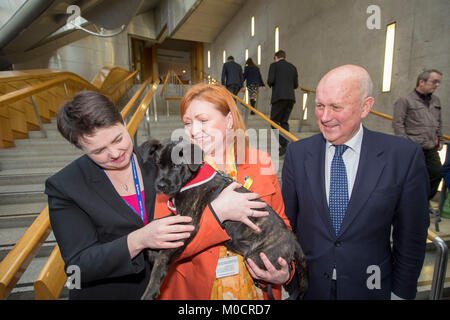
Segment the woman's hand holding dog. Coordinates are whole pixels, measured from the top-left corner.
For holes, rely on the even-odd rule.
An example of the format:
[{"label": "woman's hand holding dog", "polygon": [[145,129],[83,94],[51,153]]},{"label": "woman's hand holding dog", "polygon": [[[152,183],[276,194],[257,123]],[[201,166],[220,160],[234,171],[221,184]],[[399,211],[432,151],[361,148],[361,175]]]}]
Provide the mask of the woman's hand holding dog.
[{"label": "woman's hand holding dog", "polygon": [[192,220],[192,218],[187,216],[171,216],[164,218],[154,220],[145,226],[129,234],[127,239],[131,258],[133,259],[141,251],[146,248],[157,249],[166,249],[179,247],[184,244],[183,239],[187,239],[194,229],[194,225],[188,225]]},{"label": "woman's hand holding dog", "polygon": [[259,199],[259,195],[254,193],[243,193],[235,192],[234,190],[242,186],[235,182],[234,182],[224,189],[215,200],[210,203],[220,221],[223,222],[227,220],[240,221],[248,226],[257,232],[261,230],[248,218],[251,217],[257,218],[269,215],[269,212],[256,210],[265,208],[267,204],[261,201],[253,201]]}]

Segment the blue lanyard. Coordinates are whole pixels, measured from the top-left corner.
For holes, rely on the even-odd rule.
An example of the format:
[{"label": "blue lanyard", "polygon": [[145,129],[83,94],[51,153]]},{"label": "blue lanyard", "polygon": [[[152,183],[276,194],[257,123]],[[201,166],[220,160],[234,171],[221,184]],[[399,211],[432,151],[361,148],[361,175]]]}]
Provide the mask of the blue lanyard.
[{"label": "blue lanyard", "polygon": [[[139,180],[136,167],[134,160],[134,156],[132,153],[131,158],[132,170],[134,183],[139,207],[139,215],[141,218],[144,223],[145,221],[145,214],[143,202]],[[133,211],[135,211],[133,207]]]},{"label": "blue lanyard", "polygon": [[[134,156],[132,153],[131,157],[131,161],[133,177],[136,193],[139,209],[139,213],[129,204],[125,200],[125,202],[135,213],[139,215],[143,222],[145,223],[145,214],[143,201],[141,191],[139,180],[136,167],[134,160]],[[108,176],[104,170],[102,170],[108,178],[110,181],[112,183]]]}]

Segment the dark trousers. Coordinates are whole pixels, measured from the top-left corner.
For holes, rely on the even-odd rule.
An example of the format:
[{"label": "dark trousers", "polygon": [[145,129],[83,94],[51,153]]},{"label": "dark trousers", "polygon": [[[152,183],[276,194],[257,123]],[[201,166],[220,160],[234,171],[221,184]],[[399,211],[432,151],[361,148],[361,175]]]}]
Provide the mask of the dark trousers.
[{"label": "dark trousers", "polygon": [[[250,99],[250,105],[254,108],[256,109],[256,99]],[[255,114],[252,110],[251,113],[251,114]]]},{"label": "dark trousers", "polygon": [[232,94],[237,95],[241,87],[239,85],[235,84],[230,84],[232,85],[227,85],[226,87]]},{"label": "dark trousers", "polygon": [[337,300],[337,282],[336,280],[332,280],[331,283],[330,297],[329,300]]},{"label": "dark trousers", "polygon": [[441,174],[442,168],[438,151],[438,147],[428,150],[423,150],[424,155],[430,183],[430,189],[429,200],[433,198],[437,192],[442,176]]},{"label": "dark trousers", "polygon": [[[278,100],[272,104],[271,110],[270,119],[279,125],[285,130],[289,131],[289,126],[288,121],[294,105],[295,101],[293,100]],[[290,141],[285,138],[280,134],[279,139],[280,146],[285,148]]]}]

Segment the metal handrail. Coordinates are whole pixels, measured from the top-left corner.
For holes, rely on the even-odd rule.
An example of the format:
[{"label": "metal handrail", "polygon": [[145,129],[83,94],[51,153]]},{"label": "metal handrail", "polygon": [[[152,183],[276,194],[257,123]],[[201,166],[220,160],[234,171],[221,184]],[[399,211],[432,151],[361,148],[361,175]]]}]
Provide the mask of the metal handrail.
[{"label": "metal handrail", "polygon": [[439,251],[435,261],[435,265],[433,273],[432,284],[429,299],[432,300],[440,300],[443,294],[446,271],[448,258],[448,248],[444,240],[438,236],[430,230],[428,230],[428,239],[433,242],[437,249]]},{"label": "metal handrail", "polygon": [[314,93],[315,95],[316,91],[315,90],[307,88],[302,86],[299,86],[297,87],[303,91],[309,92],[312,93]]},{"label": "metal handrail", "polygon": [[285,136],[294,142],[300,140],[291,133],[283,128],[256,109],[249,105],[243,100],[239,97],[231,93],[230,94],[243,105],[247,108],[249,109],[259,116],[265,121],[277,129]]}]

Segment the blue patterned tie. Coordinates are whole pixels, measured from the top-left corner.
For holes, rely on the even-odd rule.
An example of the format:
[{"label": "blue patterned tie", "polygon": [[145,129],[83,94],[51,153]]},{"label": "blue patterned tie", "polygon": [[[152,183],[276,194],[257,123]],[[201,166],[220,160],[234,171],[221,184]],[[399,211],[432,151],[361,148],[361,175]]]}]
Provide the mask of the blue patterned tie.
[{"label": "blue patterned tie", "polygon": [[335,148],[335,153],[331,165],[329,199],[329,211],[330,215],[336,235],[337,235],[339,231],[346,212],[349,199],[348,194],[348,186],[346,168],[342,156],[348,146],[344,145],[337,145]]}]

